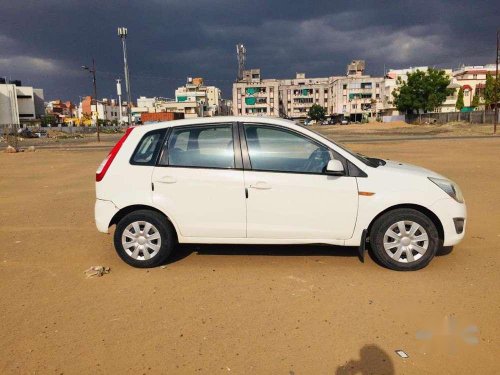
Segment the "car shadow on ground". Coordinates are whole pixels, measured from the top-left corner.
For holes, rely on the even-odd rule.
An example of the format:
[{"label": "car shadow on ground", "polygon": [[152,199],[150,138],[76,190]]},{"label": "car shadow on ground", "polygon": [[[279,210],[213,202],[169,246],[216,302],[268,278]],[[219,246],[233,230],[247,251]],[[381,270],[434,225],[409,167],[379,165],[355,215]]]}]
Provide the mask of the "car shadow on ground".
[{"label": "car shadow on ground", "polygon": [[327,256],[350,257],[358,257],[358,247],[353,247],[326,245],[252,245],[202,244],[179,244],[174,251],[169,259],[168,263],[174,263],[183,259],[194,253],[201,255],[207,255],[262,256]]},{"label": "car shadow on ground", "polygon": [[[207,255],[260,256],[324,256],[347,257],[359,257],[358,247],[348,246],[340,246],[320,244],[292,245],[246,245],[224,244],[178,244],[166,263],[175,263],[185,258],[194,253],[201,255]],[[370,244],[367,244],[364,257],[369,258],[378,264],[380,264],[373,254]],[[452,251],[454,247],[445,247],[436,254],[437,257],[449,255]]]},{"label": "car shadow on ground", "polygon": [[338,367],[335,373],[337,375],[352,375],[356,374],[365,375],[371,374],[384,375],[391,375],[395,374],[395,371],[393,363],[391,359],[387,353],[375,344],[367,344],[360,349],[359,355],[359,359],[352,359],[345,363],[345,364]]}]

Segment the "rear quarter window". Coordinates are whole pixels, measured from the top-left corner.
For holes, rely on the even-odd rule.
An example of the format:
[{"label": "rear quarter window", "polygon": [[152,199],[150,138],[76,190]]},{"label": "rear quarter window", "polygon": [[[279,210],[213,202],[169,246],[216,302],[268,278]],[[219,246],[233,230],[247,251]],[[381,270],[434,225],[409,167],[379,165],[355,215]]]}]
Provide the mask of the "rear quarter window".
[{"label": "rear quarter window", "polygon": [[134,165],[155,165],[158,154],[165,135],[165,130],[163,129],[161,130],[156,130],[146,133],[139,142],[129,162]]}]

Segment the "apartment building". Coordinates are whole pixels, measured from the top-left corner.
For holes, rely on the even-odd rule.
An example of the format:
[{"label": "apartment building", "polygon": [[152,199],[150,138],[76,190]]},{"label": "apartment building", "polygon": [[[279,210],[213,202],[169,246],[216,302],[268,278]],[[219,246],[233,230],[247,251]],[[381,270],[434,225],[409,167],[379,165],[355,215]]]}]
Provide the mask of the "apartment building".
[{"label": "apartment building", "polygon": [[28,86],[22,86],[21,81],[11,81],[8,83],[3,78],[0,82],[0,124],[29,124],[41,118],[44,114],[44,96],[43,89],[38,89]]},{"label": "apartment building", "polygon": [[307,78],[304,73],[297,73],[294,79],[262,79],[260,69],[244,70],[243,79],[233,84],[233,114],[238,115],[263,115],[287,117],[296,120],[302,121],[306,119],[310,107],[315,104],[325,107],[328,117],[348,117],[353,121],[374,118],[382,109],[382,77],[371,77],[364,74],[365,64],[364,60],[353,60],[347,67],[347,75],[316,78]]},{"label": "apartment building", "polygon": [[331,107],[329,112],[334,115],[340,115],[354,122],[359,122],[374,119],[378,116],[383,109],[383,102],[382,95],[384,80],[382,77],[373,77],[366,75],[353,74],[346,77],[332,78],[331,83],[331,87],[332,97],[330,103]]},{"label": "apartment building", "polygon": [[280,117],[281,108],[280,107],[280,95],[279,91],[280,85],[280,81],[276,79],[261,79],[260,69],[243,70],[243,79],[233,84],[233,98],[232,103],[234,115],[263,116],[269,116]]},{"label": "apartment building", "polygon": [[306,119],[311,106],[316,104],[328,109],[329,95],[330,93],[329,78],[306,78],[305,73],[297,73],[295,79],[288,79],[280,80],[280,84],[279,88],[281,108],[283,114],[290,118],[297,119]]},{"label": "apartment building", "polygon": [[175,101],[179,103],[190,103],[192,104],[197,103],[200,107],[199,116],[204,117],[219,116],[221,97],[221,90],[214,86],[208,86],[204,85],[204,80],[200,77],[194,78],[188,77],[186,85],[180,87],[175,90]]}]

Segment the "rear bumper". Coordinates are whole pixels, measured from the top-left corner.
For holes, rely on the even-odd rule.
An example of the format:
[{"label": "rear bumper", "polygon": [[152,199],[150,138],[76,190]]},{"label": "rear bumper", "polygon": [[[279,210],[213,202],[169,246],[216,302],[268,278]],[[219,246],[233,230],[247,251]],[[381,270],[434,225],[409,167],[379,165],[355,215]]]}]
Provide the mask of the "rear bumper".
[{"label": "rear bumper", "polygon": [[95,221],[98,231],[104,233],[108,233],[109,224],[114,216],[119,210],[112,201],[96,199],[95,206]]},{"label": "rear bumper", "polygon": [[[461,204],[450,198],[448,199],[443,199],[438,201],[432,205],[431,209],[438,217],[443,225],[444,235],[444,246],[452,246],[457,244],[464,238],[467,221],[467,213],[465,204]],[[457,225],[458,222],[461,225]]]}]

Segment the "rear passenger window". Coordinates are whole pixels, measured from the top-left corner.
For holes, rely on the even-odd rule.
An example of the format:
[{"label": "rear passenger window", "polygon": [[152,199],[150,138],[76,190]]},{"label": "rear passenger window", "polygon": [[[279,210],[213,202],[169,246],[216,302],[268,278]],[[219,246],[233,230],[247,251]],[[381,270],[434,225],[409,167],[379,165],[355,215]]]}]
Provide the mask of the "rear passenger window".
[{"label": "rear passenger window", "polygon": [[234,155],[232,125],[203,126],[174,128],[169,138],[167,150],[164,149],[160,164],[165,165],[183,167],[218,168],[234,168]]},{"label": "rear passenger window", "polygon": [[161,141],[163,137],[164,131],[155,131],[148,133],[142,138],[131,159],[131,164],[138,165],[154,165]]}]

